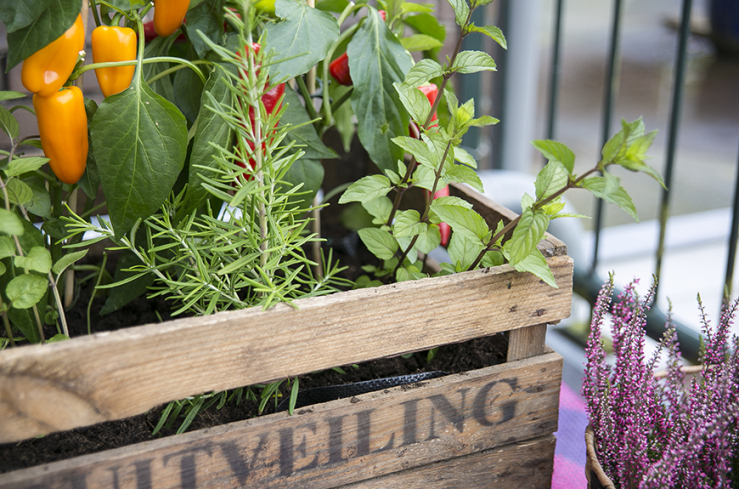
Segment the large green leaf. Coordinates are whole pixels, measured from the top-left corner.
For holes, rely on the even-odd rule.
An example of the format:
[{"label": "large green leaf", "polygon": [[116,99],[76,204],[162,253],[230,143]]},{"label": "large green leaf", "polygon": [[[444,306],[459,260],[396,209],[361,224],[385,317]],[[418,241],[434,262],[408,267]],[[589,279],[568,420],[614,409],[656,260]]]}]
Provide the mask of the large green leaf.
[{"label": "large green leaf", "polygon": [[201,96],[204,86],[202,81],[198,75],[190,68],[180,70],[175,74],[173,83],[174,95],[174,101],[177,106],[190,122],[194,122],[200,109],[201,100]]},{"label": "large green leaf", "polygon": [[29,212],[45,219],[51,219],[51,210],[50,195],[45,185],[46,180],[39,176],[34,176],[32,177],[28,177],[23,180],[26,185],[32,190],[32,198],[30,202],[26,204],[26,207]]},{"label": "large green leaf", "polygon": [[507,243],[510,255],[509,260],[514,265],[522,261],[532,253],[532,250],[536,250],[536,246],[543,237],[549,223],[549,218],[543,211],[535,212],[530,208],[526,208],[522,214],[520,220],[515,229],[509,242]]},{"label": "large green leaf", "polygon": [[27,309],[38,303],[44,296],[48,287],[48,283],[45,278],[34,274],[21,274],[10,281],[7,286],[6,292],[9,298],[12,302],[12,307],[19,309]]},{"label": "large green leaf", "polygon": [[12,1],[6,0],[0,3],[0,19],[5,24],[7,32],[11,33],[29,25],[41,15],[55,0]]},{"label": "large green leaf", "polygon": [[311,206],[314,198],[323,183],[324,169],[319,161],[314,160],[303,157],[293,163],[283,179],[294,186],[302,183],[302,187],[297,191],[302,195],[291,196],[291,202],[298,205],[302,209],[306,209]]},{"label": "large green leaf", "polygon": [[111,219],[117,237],[129,231],[137,219],[148,217],[159,208],[172,189],[183,166],[187,147],[187,131],[185,118],[175,106],[154,92],[145,83],[134,80],[132,88],[107,98],[101,103],[93,120],[91,132],[97,166]]},{"label": "large green leaf", "polygon": [[[6,73],[19,63],[61,36],[68,28],[72,26],[80,12],[80,2],[76,0],[52,0],[48,5],[37,17],[24,27],[9,33],[7,37],[8,45],[8,56],[6,68]],[[2,2],[4,3],[22,4],[35,3],[26,1],[10,2]]]},{"label": "large green leaf", "polygon": [[200,30],[207,38],[217,44],[224,30],[224,13],[223,8],[225,4],[225,0],[205,0],[187,12],[187,21],[186,28],[188,32],[188,36],[198,56],[202,58],[210,49],[207,44],[196,31]]},{"label": "large green leaf", "polygon": [[308,6],[305,2],[294,0],[276,0],[275,5],[277,15],[284,20],[268,25],[265,45],[268,52],[274,50],[278,62],[270,66],[270,73],[273,79],[278,80],[285,78],[290,78],[306,73],[317,63],[325,58],[329,48],[338,39],[340,31],[336,18],[330,14]]},{"label": "large green leaf", "polygon": [[[337,157],[336,153],[325,145],[316,133],[315,127],[311,124],[306,124],[287,133],[284,144],[294,141],[305,154],[303,158],[318,160],[321,159],[332,159]],[[309,123],[310,119],[297,94],[288,86],[286,86],[283,102],[287,106],[280,119],[280,125],[290,124],[295,126],[306,123]]]},{"label": "large green leaf", "polygon": [[461,235],[467,239],[481,243],[490,236],[490,231],[484,219],[478,213],[471,209],[456,205],[444,205],[443,201],[434,200],[431,205],[431,211],[441,221],[448,223],[452,228],[454,232]]},{"label": "large green leaf", "polygon": [[357,117],[357,131],[359,138],[370,157],[382,170],[396,169],[396,161],[403,158],[403,150],[390,141],[395,137],[407,134],[410,117],[401,104],[393,83],[402,82],[413,64],[411,58],[375,10],[371,8],[369,14],[348,45],[347,50],[350,71],[355,86],[351,100],[353,110]]},{"label": "large green leaf", "polygon": [[[192,209],[198,206],[209,194],[201,185],[202,181],[199,175],[209,176],[211,172],[207,168],[213,168],[216,164],[214,158],[218,153],[218,149],[210,143],[227,149],[233,136],[233,131],[220,115],[212,109],[220,110],[220,104],[231,106],[230,78],[219,69],[216,69],[210,76],[203,90],[200,110],[190,158],[190,164],[188,184],[188,207]],[[199,168],[194,165],[202,166],[206,168]]]}]

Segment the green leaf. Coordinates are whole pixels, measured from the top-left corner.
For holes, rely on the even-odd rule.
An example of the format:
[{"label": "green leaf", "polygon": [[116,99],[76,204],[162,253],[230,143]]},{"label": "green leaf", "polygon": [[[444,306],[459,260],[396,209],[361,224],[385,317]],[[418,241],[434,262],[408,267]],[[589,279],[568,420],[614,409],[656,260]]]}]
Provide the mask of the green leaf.
[{"label": "green leaf", "polygon": [[[202,91],[204,87],[203,83],[199,76],[190,68],[178,70],[175,74],[173,83],[174,97],[174,101],[176,105],[185,116],[191,123],[195,121],[200,109]],[[189,13],[188,15],[188,23],[189,21]]]},{"label": "green leaf", "polygon": [[7,186],[9,200],[11,204],[20,205],[24,205],[30,202],[33,197],[33,191],[25,182],[15,178],[8,181]]},{"label": "green leaf", "polygon": [[480,253],[485,247],[481,241],[470,239],[466,236],[455,232],[453,233],[447,248],[451,261],[455,266],[456,272],[466,271],[474,262]]},{"label": "green leaf", "polygon": [[63,272],[70,266],[85,256],[89,250],[86,249],[71,253],[68,253],[64,255],[53,265],[52,270],[57,276]]},{"label": "green leaf", "polygon": [[129,231],[137,219],[145,219],[158,209],[170,193],[184,164],[187,146],[187,131],[185,118],[174,105],[152,91],[143,81],[139,84],[135,78],[131,89],[106,98],[99,107],[92,124],[91,133],[98,170],[116,238]]},{"label": "green leaf", "polygon": [[472,209],[473,205],[467,201],[458,197],[450,196],[446,196],[444,197],[438,197],[435,201],[437,205],[450,206],[457,206],[462,207],[468,209]]},{"label": "green leaf", "polygon": [[427,229],[427,224],[420,222],[420,213],[417,211],[412,209],[399,212],[396,213],[395,219],[393,225],[393,233],[396,238],[414,236],[423,232]]},{"label": "green leaf", "polygon": [[483,257],[480,263],[480,267],[493,267],[501,265],[505,263],[505,260],[501,252],[497,251],[488,251]]},{"label": "green leaf", "polygon": [[5,172],[8,177],[14,177],[29,172],[34,171],[40,168],[50,160],[48,158],[40,157],[22,157],[24,158],[13,159],[8,166]]},{"label": "green leaf", "polygon": [[[153,284],[154,278],[154,273],[146,273],[141,276],[127,283],[113,287],[105,303],[99,312],[100,316],[105,315],[117,310],[147,292],[149,286]],[[124,271],[142,262],[130,251],[124,251],[119,258],[114,276],[114,284],[128,279],[137,274],[137,272]]]},{"label": "green leaf", "polygon": [[455,14],[455,22],[461,27],[465,26],[468,20],[470,12],[469,6],[466,0],[448,0],[450,4],[454,10]]},{"label": "green leaf", "polygon": [[427,277],[427,275],[422,273],[415,265],[409,265],[407,266],[403,266],[399,268],[396,273],[396,278],[397,282],[401,282],[405,281],[422,279]]},{"label": "green leaf", "polygon": [[471,154],[464,149],[460,147],[455,147],[454,152],[454,156],[455,160],[459,162],[472,168],[477,168],[477,161],[473,158]]},{"label": "green leaf", "polygon": [[4,107],[0,106],[0,126],[5,133],[10,137],[11,141],[16,138],[19,134],[19,123],[10,111]]},{"label": "green leaf", "polygon": [[191,152],[187,192],[188,208],[192,210],[200,205],[209,194],[202,186],[200,175],[210,178],[215,176],[212,169],[217,168],[217,163],[214,158],[220,154],[216,147],[228,148],[233,136],[233,130],[215,110],[221,110],[221,104],[230,108],[232,95],[229,88],[231,83],[224,73],[217,68],[210,76],[202,93],[202,100]]},{"label": "green leaf", "polygon": [[419,234],[415,246],[420,252],[427,254],[438,247],[441,242],[439,227],[437,224],[431,224],[427,226],[426,230]]},{"label": "green leaf", "polygon": [[500,122],[499,120],[490,116],[480,116],[482,117],[472,119],[467,122],[468,126],[479,127],[485,127],[490,125],[494,125]]},{"label": "green leaf", "polygon": [[3,276],[7,270],[7,269],[4,263],[0,262],[0,276]]},{"label": "green leaf", "polygon": [[29,25],[40,16],[43,11],[49,7],[55,0],[36,0],[32,1],[6,1],[0,2],[0,19],[5,25],[7,32],[11,33]]},{"label": "green leaf", "polygon": [[513,232],[511,239],[506,244],[510,254],[509,259],[512,265],[517,264],[531,254],[545,234],[549,221],[548,216],[542,212],[534,212],[529,208],[522,212],[519,222]]},{"label": "green leaf", "polygon": [[[484,190],[482,182],[476,172],[472,169],[464,165],[454,164],[448,169],[446,176],[452,181],[459,183],[464,183],[469,185],[480,193],[484,193]],[[456,149],[455,154],[456,156]]]},{"label": "green leaf", "polygon": [[[14,91],[0,91],[0,101],[11,100],[12,100],[25,97],[26,95],[22,93]],[[4,5],[0,5],[0,9],[2,9]],[[22,2],[17,2],[20,3]],[[7,28],[7,23],[6,26]]]},{"label": "green leaf", "polygon": [[421,34],[416,34],[409,37],[401,38],[401,43],[406,50],[410,52],[423,51],[431,50],[442,46],[442,42],[433,37]]},{"label": "green leaf", "polygon": [[497,27],[492,25],[480,27],[474,25],[474,24],[470,26],[470,32],[476,32],[481,33],[489,37],[499,44],[503,49],[507,49],[507,43],[504,35],[501,30]]},{"label": "green leaf", "polygon": [[618,132],[605,144],[601,152],[602,156],[602,163],[610,163],[615,160],[623,148],[624,139],[624,135],[622,132]]},{"label": "green leaf", "polygon": [[432,79],[443,75],[443,70],[440,64],[433,60],[429,59],[423,59],[414,65],[408,72],[404,79],[402,84],[407,87],[416,88],[427,83]]},{"label": "green leaf", "polygon": [[12,212],[5,209],[0,209],[0,232],[12,235],[24,235],[24,230],[23,223],[19,216]]},{"label": "green leaf", "polygon": [[290,200],[291,204],[296,205],[301,209],[308,209],[312,204],[315,197],[323,182],[324,173],[324,169],[320,161],[305,158],[301,158],[294,162],[284,176],[284,180],[293,186],[302,185],[298,192],[301,195],[291,195]]},{"label": "green leaf", "polygon": [[[88,198],[92,199],[96,199],[100,184],[100,180],[94,155],[94,150],[92,138],[88,136],[88,152],[85,170],[78,183],[79,187],[84,191]],[[88,133],[93,119],[98,107],[95,101],[85,98],[85,107],[88,123]]]},{"label": "green leaf", "polygon": [[60,333],[55,335],[46,341],[48,343],[54,343],[67,340],[71,339],[69,337],[65,335]]},{"label": "green leaf", "polygon": [[5,236],[0,236],[0,259],[8,257],[15,256],[16,252],[16,247],[11,237]]},{"label": "green leaf", "polygon": [[266,52],[273,50],[277,54],[270,68],[270,75],[275,81],[293,77],[306,73],[317,63],[325,58],[330,47],[338,39],[340,31],[336,18],[330,14],[308,6],[305,2],[294,0],[276,0],[275,4],[277,16],[282,17],[283,21],[268,24],[266,29],[267,33],[265,45]]},{"label": "green leaf", "polygon": [[[402,21],[416,32],[420,34],[424,34],[433,37],[443,44],[446,37],[446,30],[444,26],[438,22],[438,19],[433,15],[429,13],[420,13],[420,14],[409,16]],[[433,49],[430,53],[435,57],[438,53],[439,49]]]},{"label": "green leaf", "polygon": [[36,271],[45,274],[51,270],[52,264],[51,254],[46,248],[37,246],[31,249],[25,256],[15,256],[14,263],[16,267],[23,268],[32,271]]},{"label": "green leaf", "polygon": [[349,4],[348,0],[319,0],[316,4],[316,8],[323,11],[341,13]]},{"label": "green leaf", "polygon": [[[47,7],[38,14],[34,13],[38,10],[39,4],[34,10],[33,15],[37,15],[30,23],[23,27],[8,33],[7,39],[8,45],[8,55],[6,69],[6,73],[19,63],[58,38],[69,28],[73,25],[80,12],[80,3],[72,1],[55,0],[48,3]],[[31,3],[25,2],[10,2],[12,3]]]},{"label": "green leaf", "polygon": [[[595,196],[603,199],[606,201],[617,205],[638,222],[638,217],[637,212],[632,200],[626,191],[619,183],[620,179],[607,173],[604,175],[609,175],[608,180],[603,177],[590,177],[585,179],[582,183],[582,187],[591,191]],[[609,182],[616,182],[615,186]]]},{"label": "green leaf", "polygon": [[46,279],[38,275],[32,274],[23,274],[14,278],[8,283],[6,291],[7,296],[12,302],[12,307],[18,309],[26,309],[31,307],[42,299],[48,287],[48,283]]},{"label": "green leaf", "polygon": [[565,187],[569,181],[569,173],[563,164],[558,161],[549,161],[539,173],[535,182],[537,200],[541,200],[546,198]]},{"label": "green leaf", "polygon": [[519,272],[530,272],[552,287],[557,288],[558,287],[551,271],[544,257],[538,249],[533,249],[530,254],[512,266]]},{"label": "green leaf", "polygon": [[[354,115],[351,106],[351,102],[343,103],[338,109],[333,112],[335,126],[340,135],[345,153],[350,153],[352,142],[355,136],[355,128],[353,118]],[[338,84],[332,84],[330,87],[331,97],[336,100],[341,97],[349,90],[353,90],[353,87],[349,87]]]},{"label": "green leaf", "polygon": [[481,71],[496,71],[496,65],[493,59],[488,54],[478,51],[461,51],[455,60],[451,70],[454,72],[467,74],[480,72]]},{"label": "green leaf", "polygon": [[[422,124],[426,119],[430,112],[431,106],[423,93],[415,87],[394,83],[394,85],[405,108],[409,113],[412,119]],[[394,141],[398,139],[394,137]]]},{"label": "green leaf", "polygon": [[383,230],[376,228],[365,228],[358,231],[360,238],[370,252],[380,259],[385,260],[392,259],[398,249],[398,244],[397,242],[388,231]]},{"label": "green leaf", "polygon": [[474,210],[456,205],[444,205],[442,199],[435,199],[431,205],[431,211],[442,221],[448,223],[454,232],[462,235],[471,240],[476,240],[482,242],[488,237],[490,231],[484,219]]},{"label": "green leaf", "polygon": [[344,193],[339,200],[339,204],[354,202],[370,201],[387,194],[392,189],[390,180],[385,175],[371,175],[362,178],[351,185]]},{"label": "green leaf", "polygon": [[403,159],[403,151],[391,142],[394,137],[407,134],[410,119],[406,111],[402,109],[398,94],[393,85],[394,82],[401,82],[412,65],[412,59],[373,8],[349,43],[347,49],[350,70],[354,84],[351,100],[352,108],[357,118],[357,133],[362,144],[375,164],[382,170],[393,169],[397,160]]},{"label": "green leaf", "polygon": [[556,161],[561,163],[566,169],[569,174],[572,174],[575,161],[575,155],[567,146],[559,142],[551,140],[537,140],[532,142],[535,148],[541,152],[548,161]]},{"label": "green leaf", "polygon": [[286,108],[282,114],[279,123],[282,126],[290,125],[297,126],[301,125],[303,126],[290,130],[285,136],[284,145],[294,140],[296,144],[296,150],[301,149],[306,154],[302,157],[315,160],[328,159],[333,159],[337,157],[336,152],[326,146],[319,137],[313,124],[310,124],[310,119],[306,111],[296,93],[288,86],[286,86],[283,104]]},{"label": "green leaf", "polygon": [[66,223],[58,218],[52,218],[44,222],[42,226],[42,230],[47,234],[53,238],[59,240],[63,239],[67,234]]},{"label": "green leaf", "polygon": [[[224,31],[224,10],[225,0],[204,0],[202,3],[188,10],[186,27],[190,41],[197,54],[198,58],[202,58],[211,49],[196,31],[200,31],[216,45]],[[179,71],[189,72],[193,71],[189,69]],[[175,88],[177,85],[175,78]]]},{"label": "green leaf", "polygon": [[426,142],[407,136],[400,136],[392,139],[392,141],[401,148],[401,149],[415,157],[420,164],[432,170],[435,170],[438,163],[436,152],[431,150]]},{"label": "green leaf", "polygon": [[435,182],[437,183],[436,187],[437,189],[442,188],[450,183],[443,177],[437,182],[436,181],[435,171],[430,166],[424,165],[419,165],[413,173],[413,184],[418,187],[431,191],[434,187]]},{"label": "green leaf", "polygon": [[388,197],[384,196],[373,200],[360,202],[362,206],[373,218],[372,223],[378,225],[385,224],[388,220],[393,207],[392,202]]}]

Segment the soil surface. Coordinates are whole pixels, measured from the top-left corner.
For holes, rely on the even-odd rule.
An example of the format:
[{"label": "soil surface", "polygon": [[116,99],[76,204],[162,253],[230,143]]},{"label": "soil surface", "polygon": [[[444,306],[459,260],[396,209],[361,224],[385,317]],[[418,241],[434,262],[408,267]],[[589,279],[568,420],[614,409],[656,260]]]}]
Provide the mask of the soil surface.
[{"label": "soil surface", "polygon": [[[172,427],[152,437],[152,432],[159,421],[162,411],[166,406],[162,405],[144,414],[123,420],[113,421],[16,443],[0,445],[0,473],[52,462],[151,440],[165,436],[174,435],[182,419]],[[419,352],[407,358],[398,357],[381,359],[353,366],[342,366],[343,373],[329,370],[300,377],[300,389],[334,385],[430,371],[443,371],[450,374],[477,369],[504,362],[507,351],[507,334],[498,335],[458,344],[441,347],[432,362],[427,363],[427,352]],[[142,297],[108,315],[99,316],[98,312],[107,299],[98,293],[92,303],[90,324],[92,333],[167,320],[172,306],[161,297],[151,300]],[[197,415],[187,431],[193,431],[258,416],[258,403],[243,399],[240,404],[230,400],[220,410],[213,406]],[[347,269],[342,275],[352,280],[362,273],[361,265],[372,261],[357,236],[348,235],[342,238],[327,241],[334,254]],[[95,280],[89,281],[77,291],[75,303],[67,315],[71,337],[87,334],[87,308]],[[116,256],[108,259],[108,268],[112,274],[115,269]],[[275,403],[269,402],[263,414],[274,413]],[[287,386],[283,384],[280,400],[290,395]],[[47,327],[46,338],[52,337],[57,332],[53,327]]]}]

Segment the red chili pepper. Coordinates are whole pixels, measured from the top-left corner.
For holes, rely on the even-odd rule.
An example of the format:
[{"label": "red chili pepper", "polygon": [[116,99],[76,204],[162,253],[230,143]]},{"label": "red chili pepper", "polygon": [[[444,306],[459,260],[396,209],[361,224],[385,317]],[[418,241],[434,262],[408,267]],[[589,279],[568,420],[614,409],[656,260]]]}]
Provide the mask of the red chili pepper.
[{"label": "red chili pepper", "polygon": [[[281,99],[285,91],[285,83],[279,83],[261,96],[261,101],[265,108],[267,114],[271,114],[277,111],[281,108]],[[253,128],[255,121],[255,112],[254,107],[249,107],[249,116],[250,122]],[[257,43],[252,43],[251,48],[254,50],[255,54],[259,52],[261,46]],[[251,158],[248,161],[249,168],[253,170],[256,164],[255,159]],[[247,139],[247,143],[252,153],[255,147],[254,143]],[[253,176],[246,172],[243,175],[247,181],[253,180]],[[247,164],[242,161],[236,161],[237,165],[243,168],[247,168]],[[262,150],[266,150],[266,141],[262,143]],[[231,186],[236,186],[235,181]]]},{"label": "red chili pepper", "polygon": [[[449,242],[451,232],[451,228],[448,224],[444,222],[440,222],[439,227],[441,238],[441,245],[446,247]],[[449,186],[448,185],[443,188],[435,192],[432,199],[436,199],[442,197],[448,197],[450,194]]]},{"label": "red chili pepper", "polygon": [[[159,37],[154,27],[154,20],[143,23],[145,43],[149,44],[148,43]],[[183,32],[175,39],[175,43],[185,42],[187,40]]]},{"label": "red chili pepper", "polygon": [[[347,86],[352,86],[353,84],[349,71],[348,56],[345,51],[343,54],[332,61],[329,66],[329,73],[341,84]],[[378,12],[384,22],[386,19],[386,13],[383,9]]]},{"label": "red chili pepper", "polygon": [[[423,85],[418,88],[427,98],[432,107],[438,95],[438,87],[433,83],[428,83],[430,84]],[[432,116],[431,120],[432,122],[437,120],[437,115],[436,110]]]}]

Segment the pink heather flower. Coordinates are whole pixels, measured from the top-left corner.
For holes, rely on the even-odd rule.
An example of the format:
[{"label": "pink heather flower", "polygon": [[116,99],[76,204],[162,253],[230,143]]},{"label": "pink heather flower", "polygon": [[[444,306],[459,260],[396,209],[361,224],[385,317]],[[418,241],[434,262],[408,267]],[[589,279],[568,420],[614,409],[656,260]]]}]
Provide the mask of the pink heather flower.
[{"label": "pink heather flower", "polygon": [[[606,474],[621,488],[709,488],[730,487],[733,468],[739,465],[739,338],[727,339],[739,305],[739,300],[724,305],[718,327],[712,329],[699,297],[704,344],[700,363],[711,366],[694,376],[687,387],[681,365],[678,339],[670,314],[659,350],[667,352],[667,375],[660,380],[653,378],[659,352],[646,361],[644,352],[646,313],[654,297],[655,286],[640,300],[635,289],[636,281],[628,285],[613,304],[611,298],[614,288],[612,275],[601,290],[595,305],[586,351],[585,376],[582,391],[595,436],[596,451]],[[612,367],[607,364],[602,329],[609,309],[611,314],[615,362]]]}]

